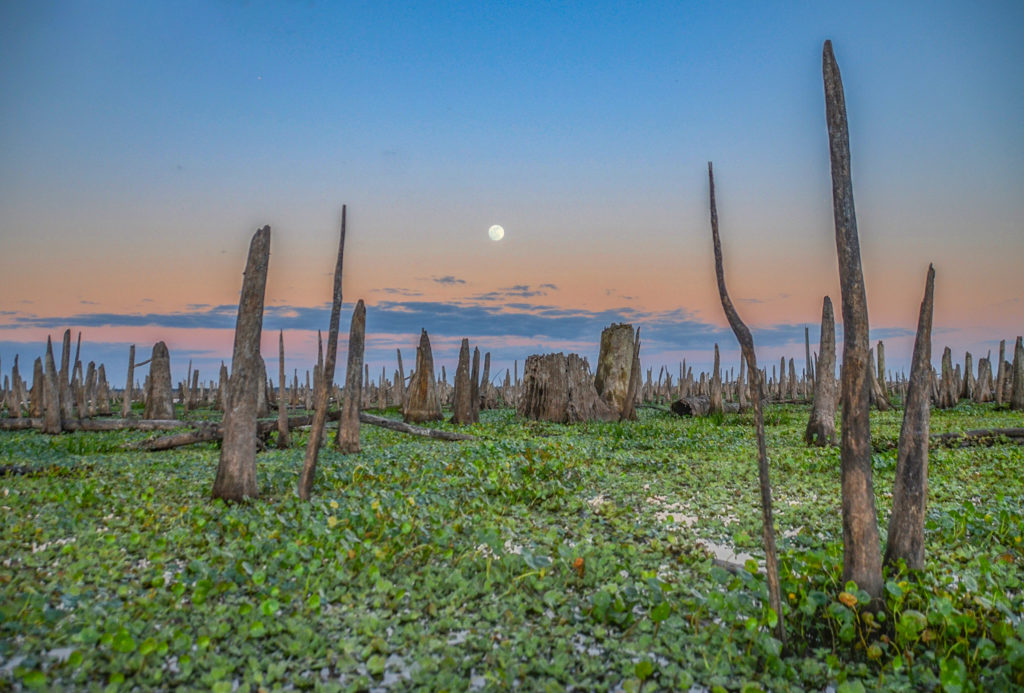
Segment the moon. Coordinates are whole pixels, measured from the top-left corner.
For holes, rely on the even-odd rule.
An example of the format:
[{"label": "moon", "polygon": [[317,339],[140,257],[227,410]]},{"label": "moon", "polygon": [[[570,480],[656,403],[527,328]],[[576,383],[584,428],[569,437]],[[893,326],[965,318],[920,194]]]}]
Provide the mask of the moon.
[{"label": "moon", "polygon": [[504,236],[504,230],[502,226],[498,225],[492,225],[488,230],[488,234],[489,238],[493,241],[500,241]]}]

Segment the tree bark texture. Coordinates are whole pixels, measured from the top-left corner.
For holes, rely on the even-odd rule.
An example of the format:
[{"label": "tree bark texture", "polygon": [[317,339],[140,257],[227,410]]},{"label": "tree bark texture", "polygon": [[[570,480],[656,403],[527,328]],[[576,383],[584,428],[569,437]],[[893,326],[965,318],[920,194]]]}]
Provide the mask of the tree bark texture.
[{"label": "tree bark texture", "polygon": [[901,558],[911,570],[924,570],[924,532],[927,485],[930,418],[931,334],[933,312],[934,268],[929,265],[924,296],[921,306],[912,360],[909,385],[899,439],[893,496],[893,509],[890,517],[884,563],[894,567]]},{"label": "tree bark texture", "polygon": [[833,308],[830,297],[825,296],[823,302],[819,350],[814,381],[814,394],[811,413],[805,433],[805,442],[809,445],[822,447],[836,444],[835,417],[836,403],[835,364],[835,330]]},{"label": "tree bark texture", "polygon": [[879,539],[872,472],[869,413],[868,334],[869,323],[854,203],[849,136],[842,80],[829,40],[823,46],[823,74],[830,153],[834,218],[842,299],[844,338],[842,384],[841,480],[844,551],[843,581],[853,580],[875,600],[881,599],[883,588]]},{"label": "tree bark texture", "polygon": [[44,415],[42,432],[48,434],[60,434],[62,430],[62,414],[60,402],[60,387],[58,381],[58,374],[54,359],[51,339],[48,337],[45,357],[45,373],[43,383]]},{"label": "tree bark texture", "polygon": [[290,433],[288,425],[288,400],[286,392],[285,353],[283,334],[283,330],[279,330],[279,381],[278,406],[278,428],[277,447],[280,449],[287,449],[290,445]]},{"label": "tree bark texture", "polygon": [[271,231],[269,226],[263,226],[252,238],[244,272],[234,337],[232,363],[222,427],[224,432],[219,462],[212,493],[213,497],[233,501],[255,498],[258,494],[256,474],[256,451],[257,447],[256,424],[260,381],[265,382],[265,369],[260,352],[265,291],[268,269]]},{"label": "tree bark texture", "polygon": [[337,435],[337,448],[344,454],[356,453],[360,451],[360,421],[359,417],[362,386],[366,312],[364,301],[360,299],[356,305],[351,319],[345,387]]},{"label": "tree bark texture", "polygon": [[711,414],[720,414],[724,413],[724,407],[722,391],[722,383],[720,371],[720,354],[717,342],[714,346],[714,351],[713,368],[711,377],[709,401]]},{"label": "tree bark texture", "polygon": [[738,314],[728,294],[724,276],[723,258],[719,232],[712,163],[708,161],[710,215],[717,285],[723,309],[747,362],[754,394],[755,431],[757,440],[759,484],[762,510],[762,535],[765,548],[766,568],[770,605],[777,615],[776,636],[785,647],[786,635],[783,615],[772,503],[772,492],[763,420],[762,394],[752,335]]},{"label": "tree bark texture", "polygon": [[[713,411],[710,395],[694,395],[677,399],[671,403],[670,410],[674,413],[680,416],[684,416],[701,417],[710,415]],[[738,403],[722,403],[722,413],[738,413],[740,408]]]},{"label": "tree bark texture", "polygon": [[469,424],[474,422],[471,400],[472,394],[472,388],[470,384],[470,356],[469,341],[464,337],[461,343],[458,362],[454,380],[453,410],[452,423],[459,424]]},{"label": "tree bark texture", "polygon": [[1024,338],[1018,336],[1015,343],[1013,364],[1012,369],[1012,392],[1009,398],[1011,410],[1015,410],[1019,411],[1024,410]]}]

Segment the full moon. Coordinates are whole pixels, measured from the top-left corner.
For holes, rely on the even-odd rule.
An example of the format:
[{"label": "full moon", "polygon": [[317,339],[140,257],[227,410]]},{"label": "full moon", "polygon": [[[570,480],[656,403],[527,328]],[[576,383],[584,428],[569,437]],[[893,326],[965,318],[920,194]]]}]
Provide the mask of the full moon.
[{"label": "full moon", "polygon": [[488,230],[488,235],[492,241],[500,241],[504,236],[504,230],[502,226],[498,225],[492,225]]}]

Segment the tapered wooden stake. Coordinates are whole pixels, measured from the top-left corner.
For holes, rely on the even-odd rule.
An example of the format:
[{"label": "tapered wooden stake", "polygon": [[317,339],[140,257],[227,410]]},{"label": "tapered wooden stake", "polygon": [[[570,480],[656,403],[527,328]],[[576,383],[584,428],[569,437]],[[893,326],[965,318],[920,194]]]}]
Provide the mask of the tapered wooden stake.
[{"label": "tapered wooden stake", "polygon": [[873,487],[869,414],[870,408],[868,362],[868,314],[854,204],[849,137],[842,81],[830,41],[826,41],[823,50],[823,77],[830,150],[834,219],[842,300],[844,336],[841,395],[842,417],[841,442],[841,480],[844,556],[843,581],[853,580],[875,600],[882,598],[881,553]]},{"label": "tapered wooden stake", "polygon": [[[346,374],[346,381],[336,440],[337,448],[344,454],[356,453],[360,451],[360,435],[359,416],[363,385],[363,359],[364,353],[366,312],[364,302],[361,298],[354,309],[351,321]],[[380,387],[383,388],[383,376]]]},{"label": "tapered wooden stake", "polygon": [[45,359],[44,392],[44,416],[42,432],[49,434],[60,434],[62,430],[61,389],[58,380],[58,374],[54,360],[51,340],[48,335]]},{"label": "tapered wooden stake", "polygon": [[321,377],[321,382],[316,389],[316,401],[314,405],[314,418],[312,423],[303,466],[298,487],[298,496],[305,501],[310,498],[312,486],[315,476],[318,455],[322,440],[323,430],[327,415],[328,396],[334,377],[341,306],[343,298],[342,291],[342,273],[346,227],[346,206],[343,205],[339,247],[335,266],[332,305],[329,329],[327,352]]},{"label": "tapered wooden stake", "polygon": [[286,390],[285,353],[283,335],[283,330],[279,330],[279,364],[278,425],[278,430],[277,445],[279,449],[285,449],[289,447],[290,443],[290,434],[288,424],[288,400]]},{"label": "tapered wooden stake", "polygon": [[815,365],[814,394],[812,409],[804,437],[807,444],[822,447],[835,444],[835,422],[836,400],[835,371],[835,331],[833,307],[830,297],[824,296],[820,332],[819,356]]},{"label": "tapered wooden stake", "polygon": [[893,495],[893,509],[890,517],[884,563],[894,567],[901,558],[911,570],[924,570],[924,532],[927,484],[930,421],[931,339],[935,269],[930,265],[927,274],[925,292],[921,307],[912,360],[910,379],[898,445],[896,473]]},{"label": "tapered wooden stake", "polygon": [[222,424],[224,432],[219,462],[212,493],[213,497],[234,501],[255,498],[258,494],[256,471],[257,427],[257,398],[261,380],[265,381],[265,372],[260,350],[266,281],[268,268],[271,230],[269,226],[263,226],[252,238],[243,279],[234,339],[232,363]]},{"label": "tapered wooden stake", "polygon": [[763,420],[761,383],[752,336],[735,309],[726,288],[715,198],[712,163],[708,162],[711,223],[717,283],[723,309],[740,346],[747,363],[752,388],[758,453],[758,466],[762,512],[762,531],[766,557],[766,573],[768,584],[770,605],[777,615],[776,636],[784,646],[786,637],[782,604],[772,506],[772,496]]}]

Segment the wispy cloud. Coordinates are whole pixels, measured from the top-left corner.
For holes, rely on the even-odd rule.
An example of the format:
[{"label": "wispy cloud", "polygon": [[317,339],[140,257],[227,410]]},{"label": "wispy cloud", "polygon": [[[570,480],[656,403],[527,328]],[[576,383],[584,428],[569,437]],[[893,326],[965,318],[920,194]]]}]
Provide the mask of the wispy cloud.
[{"label": "wispy cloud", "polygon": [[457,278],[451,275],[447,275],[442,277],[432,277],[431,280],[436,283],[449,286],[458,285],[465,285],[467,282],[463,279]]}]

